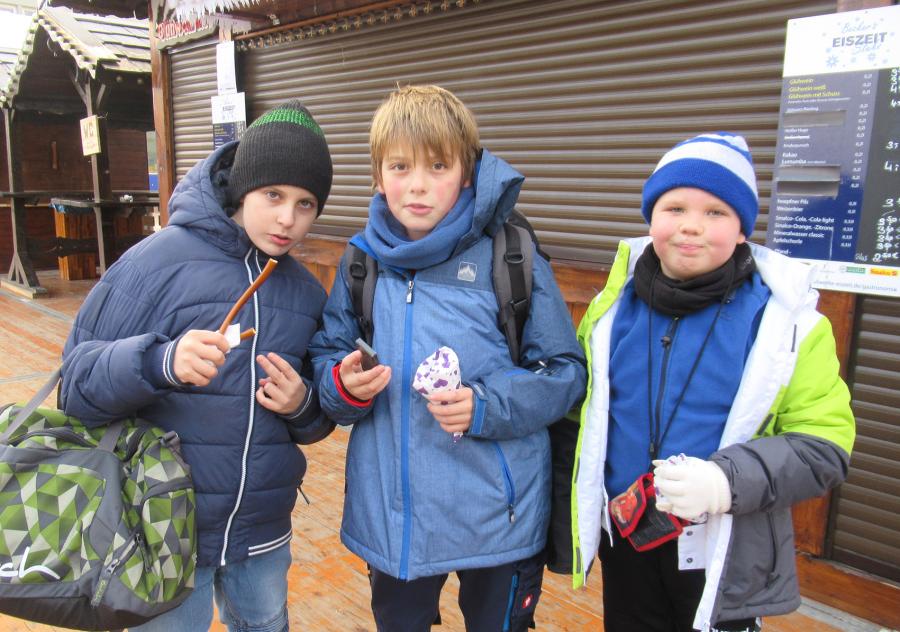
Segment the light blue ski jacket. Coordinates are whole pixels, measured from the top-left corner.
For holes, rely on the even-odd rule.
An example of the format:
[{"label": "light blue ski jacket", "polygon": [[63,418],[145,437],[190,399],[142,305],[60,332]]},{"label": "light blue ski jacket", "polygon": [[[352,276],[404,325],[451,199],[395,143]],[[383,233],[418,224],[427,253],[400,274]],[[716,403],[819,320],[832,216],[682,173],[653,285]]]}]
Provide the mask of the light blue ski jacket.
[{"label": "light blue ski jacket", "polygon": [[[391,268],[380,261],[373,307],[374,346],[382,363],[392,367],[391,384],[368,405],[354,405],[339,392],[333,374],[334,365],[355,348],[354,340],[361,335],[341,266],[325,308],[324,325],[310,345],[322,408],[339,424],[353,424],[346,461],[346,492],[341,538],[347,547],[377,569],[404,580],[470,568],[489,567],[527,558],[544,548],[547,533],[550,491],[550,456],[547,426],[562,416],[583,397],[586,381],[585,359],[576,339],[570,316],[547,261],[534,255],[531,314],[524,327],[520,367],[513,364],[497,320],[498,310],[491,277],[493,235],[513,209],[523,177],[485,150],[476,168],[474,199],[467,211],[473,220],[446,261],[416,270]],[[411,387],[417,364],[443,345],[452,348],[459,356],[462,381],[476,393],[471,429],[456,444],[426,409],[426,400]],[[367,247],[361,233],[353,240]],[[432,231],[443,231],[443,222]]]}]

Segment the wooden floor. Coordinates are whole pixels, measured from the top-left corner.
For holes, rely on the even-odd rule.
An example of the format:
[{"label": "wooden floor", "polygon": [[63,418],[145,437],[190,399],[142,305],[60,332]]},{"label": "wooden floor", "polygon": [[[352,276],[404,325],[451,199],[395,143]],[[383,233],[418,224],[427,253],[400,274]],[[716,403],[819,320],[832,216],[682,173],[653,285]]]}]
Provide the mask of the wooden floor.
[{"label": "wooden floor", "polygon": [[[341,545],[339,535],[342,501],[344,457],[349,433],[339,429],[323,442],[304,448],[309,464],[303,487],[311,505],[299,501],[293,513],[294,537],[291,545],[294,561],[289,578],[289,609],[292,629],[305,632],[367,632],[375,629],[369,608],[369,591],[364,564]],[[25,400],[40,386],[60,361],[60,354],[74,315],[92,282],[61,282],[56,273],[40,273],[41,283],[50,290],[50,297],[31,301],[0,290],[0,311],[4,323],[0,328],[0,403]],[[599,576],[584,591],[572,591],[569,578],[548,573],[536,618],[538,632],[599,631],[603,629]],[[799,613],[766,619],[766,632],[830,632],[849,628],[835,627]],[[445,624],[435,631],[458,632],[465,630],[455,604],[458,585],[452,576],[442,598],[441,612]],[[49,631],[61,629],[26,622],[0,615],[0,632]],[[221,631],[225,628],[216,621],[211,629]]]}]

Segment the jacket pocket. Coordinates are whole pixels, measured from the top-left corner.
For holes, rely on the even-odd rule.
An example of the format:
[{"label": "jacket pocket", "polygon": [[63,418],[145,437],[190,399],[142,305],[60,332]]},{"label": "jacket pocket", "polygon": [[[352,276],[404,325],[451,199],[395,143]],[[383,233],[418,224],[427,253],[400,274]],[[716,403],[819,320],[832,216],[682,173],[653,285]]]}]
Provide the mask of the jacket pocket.
[{"label": "jacket pocket", "polygon": [[794,554],[793,531],[790,509],[760,512],[735,516],[732,538],[732,548],[722,580],[723,592],[722,615],[726,619],[782,614],[795,609],[799,603],[799,589],[797,584]]},{"label": "jacket pocket", "polygon": [[514,482],[508,463],[501,447],[498,442],[494,441],[491,443],[494,446],[500,468],[501,478],[503,482],[507,506],[508,518],[510,523],[514,523],[516,519],[515,513],[516,493]]},{"label": "jacket pocket", "polygon": [[532,624],[534,613],[542,592],[542,584],[544,564],[544,555],[542,551],[535,556],[516,562],[510,589],[510,600],[502,632],[525,632]]}]

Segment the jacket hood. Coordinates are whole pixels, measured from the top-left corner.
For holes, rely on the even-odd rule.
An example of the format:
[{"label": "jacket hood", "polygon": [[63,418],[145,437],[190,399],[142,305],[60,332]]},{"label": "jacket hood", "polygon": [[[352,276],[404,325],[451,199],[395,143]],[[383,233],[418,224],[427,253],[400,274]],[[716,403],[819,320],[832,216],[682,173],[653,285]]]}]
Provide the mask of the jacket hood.
[{"label": "jacket hood", "polygon": [[203,233],[203,239],[230,254],[241,257],[250,248],[251,243],[245,231],[229,217],[228,179],[238,140],[222,146],[194,165],[176,187],[169,202],[170,217],[169,224],[179,226]]},{"label": "jacket hood", "polygon": [[525,177],[502,159],[483,148],[481,158],[476,162],[473,178],[475,198],[473,222],[471,231],[460,240],[457,252],[466,248],[476,241],[484,232],[493,237],[514,210]]}]

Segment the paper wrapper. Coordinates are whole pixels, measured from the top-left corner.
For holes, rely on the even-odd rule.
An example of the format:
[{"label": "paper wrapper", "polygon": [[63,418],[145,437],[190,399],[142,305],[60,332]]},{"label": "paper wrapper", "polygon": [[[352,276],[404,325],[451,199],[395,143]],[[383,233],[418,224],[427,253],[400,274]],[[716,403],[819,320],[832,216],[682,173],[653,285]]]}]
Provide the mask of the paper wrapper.
[{"label": "paper wrapper", "polygon": [[[458,357],[450,347],[440,347],[419,364],[412,385],[414,390],[426,397],[430,394],[458,389],[461,385],[460,369]],[[455,444],[462,437],[462,433],[456,432],[452,437]]]},{"label": "paper wrapper", "polygon": [[413,389],[425,396],[439,392],[458,389],[461,385],[459,361],[455,352],[450,347],[441,347],[423,360],[417,368],[413,382]]},{"label": "paper wrapper", "polygon": [[226,330],[224,334],[229,345],[229,348],[233,348],[238,346],[241,342],[240,335],[240,323],[236,324],[231,324]]}]

